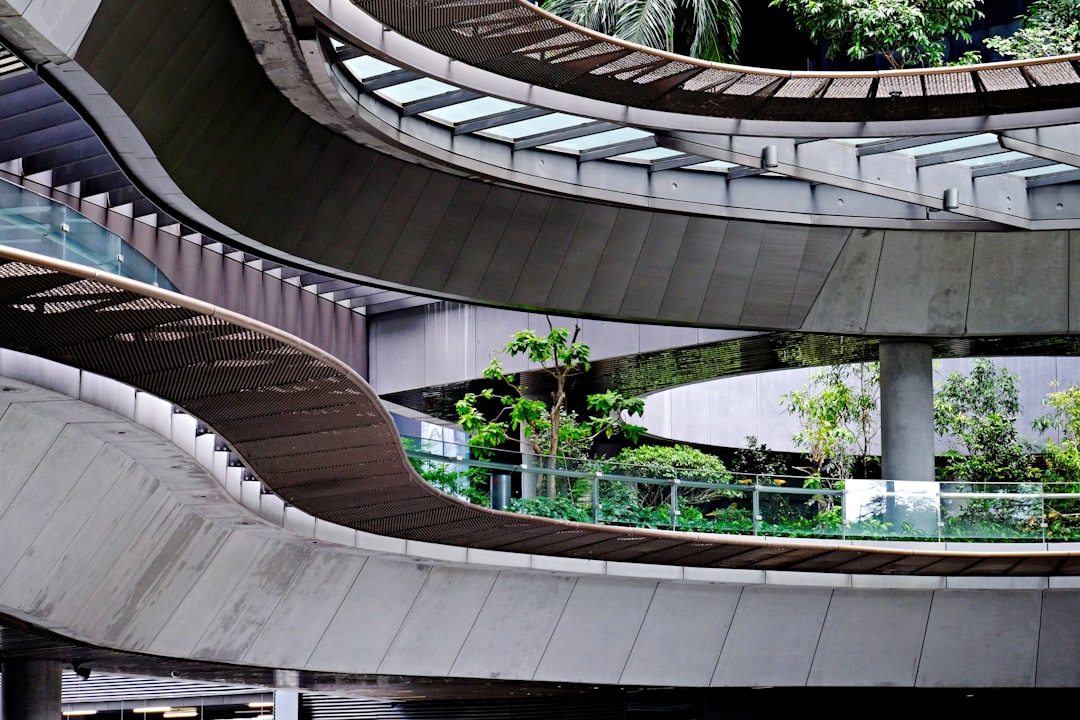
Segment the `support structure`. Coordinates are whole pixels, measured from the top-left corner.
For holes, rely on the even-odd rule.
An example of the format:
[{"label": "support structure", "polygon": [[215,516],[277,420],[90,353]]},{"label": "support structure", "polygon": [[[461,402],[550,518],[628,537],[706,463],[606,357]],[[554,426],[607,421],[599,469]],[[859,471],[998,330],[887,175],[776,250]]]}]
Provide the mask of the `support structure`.
[{"label": "support structure", "polygon": [[935,479],[934,466],[933,396],[932,369],[932,345],[924,342],[892,340],[883,340],[880,344],[879,356],[880,362],[882,477],[887,480],[908,480],[931,481]]},{"label": "support structure", "polygon": [[42,660],[20,660],[6,659],[3,664],[3,670],[0,680],[2,703],[0,707],[0,720],[55,720],[61,717],[61,665],[60,661]]}]

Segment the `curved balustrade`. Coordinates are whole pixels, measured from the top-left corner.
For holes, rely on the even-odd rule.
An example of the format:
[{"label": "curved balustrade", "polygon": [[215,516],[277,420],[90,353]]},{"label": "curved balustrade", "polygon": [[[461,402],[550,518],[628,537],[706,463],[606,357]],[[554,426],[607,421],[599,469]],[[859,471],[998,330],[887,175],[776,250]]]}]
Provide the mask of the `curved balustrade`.
[{"label": "curved balustrade", "polygon": [[1025,553],[959,552],[941,548],[861,547],[842,541],[789,541],[643,528],[607,527],[499,512],[474,506],[429,488],[412,469],[390,417],[366,383],[344,364],[286,333],[206,303],[100,272],[7,248],[0,248],[0,345],[120,380],[178,405],[206,423],[235,450],[265,487],[314,517],[351,528],[394,537],[471,548],[600,560],[689,566],[903,574],[1072,574],[1080,571],[1071,548]]},{"label": "curved balustrade", "polygon": [[174,291],[177,289],[152,262],[117,235],[102,227],[65,205],[0,179],[0,244],[78,264]]},{"label": "curved balustrade", "polygon": [[[837,134],[841,124],[856,134],[872,134],[902,123],[905,132],[954,132],[976,117],[981,130],[1029,125],[1037,116],[1044,122],[1075,116],[1076,91],[1080,83],[1076,56],[972,66],[873,72],[807,72],[781,71],[708,63],[630,44],[575,26],[522,0],[422,0],[405,4],[394,0],[352,0],[352,4],[378,21],[373,24],[331,0],[309,0],[310,4],[366,44],[379,50],[395,49],[398,59],[408,58],[418,70],[469,87],[519,101],[542,97],[546,106],[572,112],[584,102],[590,115],[617,122],[667,129],[713,132],[772,132],[783,136]],[[441,62],[386,36],[385,27],[442,57]],[[446,61],[447,57],[492,75],[483,79]]]},{"label": "curved balustrade", "polygon": [[[445,491],[462,493],[468,486],[470,468],[507,481],[512,477],[525,487],[549,477],[555,477],[560,496],[511,502],[510,507],[517,512],[605,525],[758,536],[878,540],[951,541],[1067,542],[1080,540],[1080,487],[1064,482],[994,483],[927,482],[824,478],[812,480],[804,476],[765,475],[730,472],[718,475],[699,470],[645,468],[602,459],[553,458],[501,453],[499,460],[471,459],[469,446],[406,437],[407,453],[421,474]],[[502,504],[493,497],[493,506]]]}]

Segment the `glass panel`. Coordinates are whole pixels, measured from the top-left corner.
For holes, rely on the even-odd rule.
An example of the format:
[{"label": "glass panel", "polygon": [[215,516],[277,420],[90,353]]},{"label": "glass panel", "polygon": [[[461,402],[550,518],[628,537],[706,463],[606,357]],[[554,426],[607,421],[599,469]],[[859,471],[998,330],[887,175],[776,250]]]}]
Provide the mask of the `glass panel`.
[{"label": "glass panel", "polygon": [[0,243],[46,256],[95,268],[172,290],[176,289],[153,264],[119,237],[65,206],[41,197],[7,182],[0,182]]},{"label": "glass panel", "polygon": [[998,144],[997,136],[990,133],[984,133],[945,141],[933,142],[923,145],[898,151],[903,154],[918,156],[963,149],[988,144]]},{"label": "glass panel", "polygon": [[420,116],[436,121],[451,125],[495,115],[524,107],[519,104],[491,97],[484,97],[471,100],[422,113]]},{"label": "glass panel", "polygon": [[844,518],[847,537],[861,538],[895,538],[936,540],[938,536],[938,484],[933,482],[889,481],[875,480],[847,480],[844,508]]},{"label": "glass panel", "polygon": [[1027,159],[1033,157],[1025,153],[1014,151],[1007,151],[998,153],[956,161],[956,164],[972,167],[977,167],[981,166]]},{"label": "glass panel", "polygon": [[396,105],[403,106],[409,103],[457,91],[458,87],[429,78],[422,78],[376,90],[375,94]]},{"label": "glass panel", "polygon": [[1048,175],[1076,170],[1077,168],[1071,165],[1059,163],[1042,167],[1016,171],[1009,174],[1025,177],[1032,177]]},{"label": "glass panel", "polygon": [[552,113],[543,116],[511,123],[482,131],[476,134],[499,140],[511,141],[589,124],[596,122],[592,119],[561,113]]},{"label": "glass panel", "polygon": [[544,145],[543,147],[554,150],[574,153],[636,140],[652,137],[652,133],[632,128],[619,128]]},{"label": "glass panel", "polygon": [[1041,540],[1043,536],[1042,499],[1031,494],[1040,491],[1036,484],[994,484],[942,483],[940,487],[941,495],[941,539],[1018,540]]},{"label": "glass panel", "polygon": [[370,56],[362,56],[346,60],[341,64],[356,78],[362,80],[371,79],[383,75],[398,71],[399,67]]}]

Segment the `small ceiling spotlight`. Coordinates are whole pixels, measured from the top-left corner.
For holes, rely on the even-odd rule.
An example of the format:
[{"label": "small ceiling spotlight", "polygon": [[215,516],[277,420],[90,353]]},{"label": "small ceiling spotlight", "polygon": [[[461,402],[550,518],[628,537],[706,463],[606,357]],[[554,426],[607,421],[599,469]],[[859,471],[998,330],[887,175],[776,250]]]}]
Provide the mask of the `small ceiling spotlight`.
[{"label": "small ceiling spotlight", "polygon": [[946,188],[943,197],[943,210],[956,210],[959,206],[959,193],[957,188]]}]

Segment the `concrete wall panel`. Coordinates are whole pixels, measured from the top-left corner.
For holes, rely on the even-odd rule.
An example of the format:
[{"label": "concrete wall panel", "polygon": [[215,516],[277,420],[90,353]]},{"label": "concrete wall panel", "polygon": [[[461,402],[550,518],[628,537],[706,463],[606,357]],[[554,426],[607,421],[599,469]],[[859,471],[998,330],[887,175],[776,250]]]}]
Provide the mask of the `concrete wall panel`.
[{"label": "concrete wall panel", "polygon": [[[328,625],[361,572],[365,558],[340,553],[324,552],[313,552],[294,575],[291,583],[246,654],[250,657],[259,658],[260,662],[283,667],[302,657],[306,663],[320,640],[321,633],[312,632],[312,628],[323,628]],[[279,573],[288,574],[287,568],[279,568]]]},{"label": "concrete wall panel", "polygon": [[[802,329],[809,331],[825,331],[828,327],[834,332],[862,333],[866,328],[868,315],[871,307],[884,239],[884,233],[880,231],[863,230],[852,232],[840,251],[831,271],[827,275],[802,324]],[[801,292],[811,291],[804,287]]]},{"label": "concrete wall panel", "polygon": [[926,630],[926,636],[916,682],[919,687],[995,687],[999,686],[1028,687],[1035,685],[1037,652],[1040,630],[1042,593],[1038,591],[987,592],[976,590],[946,590],[935,593]]},{"label": "concrete wall panel", "polygon": [[532,677],[554,632],[574,585],[574,579],[565,576],[504,571],[500,573],[451,669],[450,675],[466,677]]},{"label": "concrete wall panel", "polygon": [[885,590],[871,590],[855,591],[839,589],[833,593],[807,684],[821,686],[896,686],[909,687],[914,684],[924,637],[913,629],[925,626],[930,610],[932,592]]},{"label": "concrete wall panel", "polygon": [[497,576],[496,572],[434,566],[379,668],[380,673],[401,674],[444,675],[448,673],[472,628]]},{"label": "concrete wall panel", "polygon": [[964,334],[966,325],[972,268],[974,233],[916,232],[888,231],[885,235],[866,331],[871,333],[924,335],[943,334]]},{"label": "concrete wall panel", "polygon": [[689,687],[703,687],[709,684],[742,591],[739,586],[659,584],[620,680],[623,685],[654,684]]},{"label": "concrete wall panel", "polygon": [[328,669],[349,666],[356,668],[355,672],[373,673],[377,670],[430,572],[430,566],[389,559],[373,558],[366,561],[358,577],[323,634],[310,659],[310,667]]},{"label": "concrete wall panel", "polygon": [[971,293],[966,330],[972,334],[1058,332],[1069,325],[1068,289],[1069,279],[1069,233],[1065,231],[1048,231],[1037,233],[978,233],[975,241],[971,280]]},{"label": "concrete wall panel", "polygon": [[[618,683],[656,589],[656,583],[612,578],[580,578],[576,584],[548,647],[535,673],[535,680],[576,682],[585,677],[594,677],[596,682]],[[596,642],[595,637],[604,637],[606,642]]]},{"label": "concrete wall panel", "polygon": [[1076,642],[1080,634],[1080,614],[1076,613],[1080,601],[1080,590],[1062,590],[1042,593],[1042,613],[1039,632],[1037,686],[1071,688],[1080,687],[1080,643]]},{"label": "concrete wall panel", "polygon": [[784,589],[768,587],[747,587],[743,591],[711,682],[713,686],[805,685],[809,675],[831,596],[832,590],[815,588]]}]

